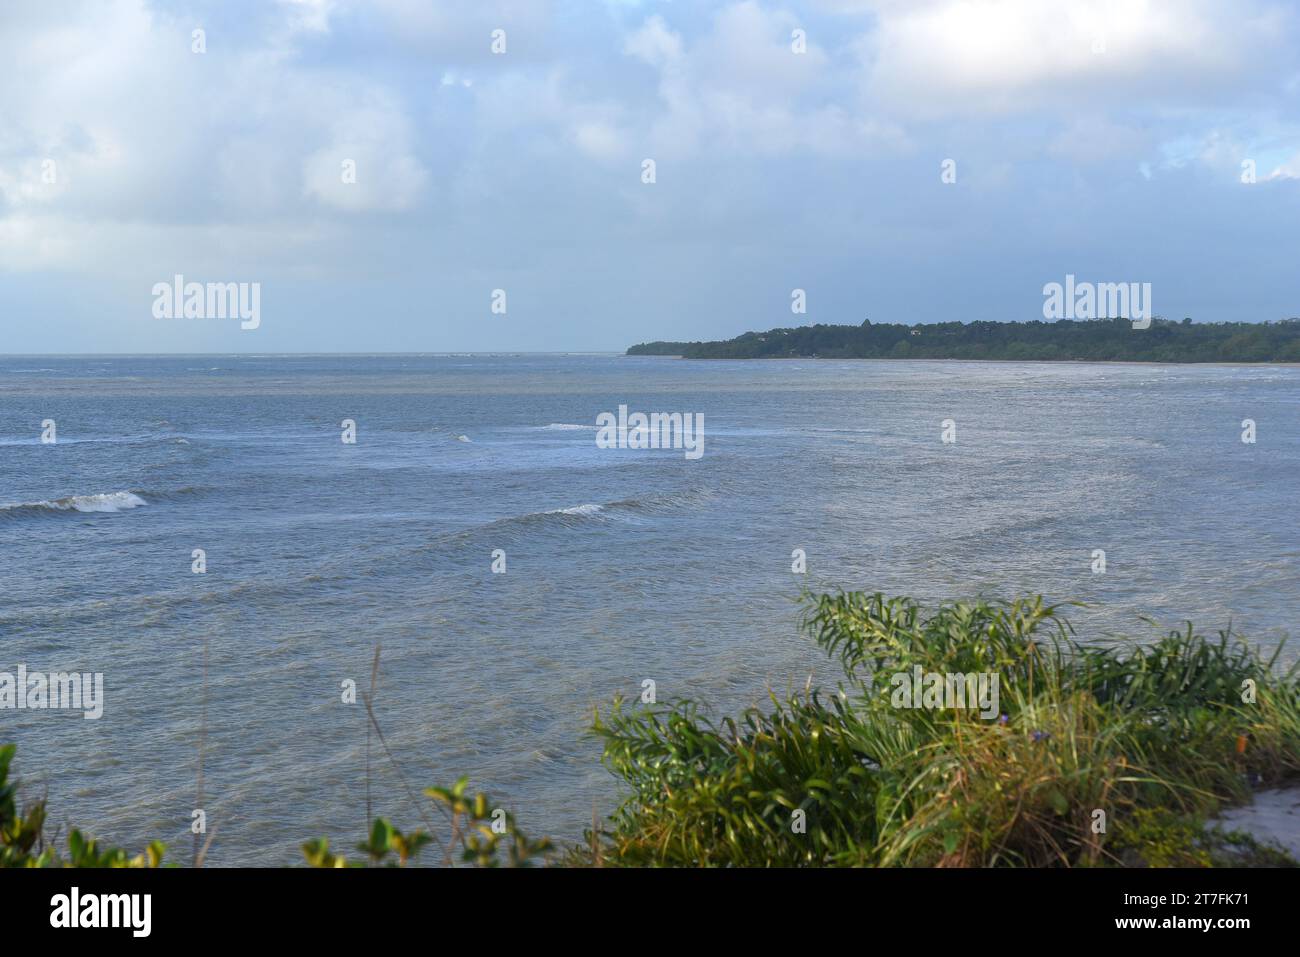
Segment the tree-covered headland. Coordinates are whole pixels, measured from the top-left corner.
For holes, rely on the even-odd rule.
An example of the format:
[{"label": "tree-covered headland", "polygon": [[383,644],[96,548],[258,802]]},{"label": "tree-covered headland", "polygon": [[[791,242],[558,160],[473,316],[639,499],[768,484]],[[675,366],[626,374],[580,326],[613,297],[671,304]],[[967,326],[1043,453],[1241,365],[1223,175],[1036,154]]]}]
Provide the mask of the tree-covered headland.
[{"label": "tree-covered headland", "polygon": [[1190,319],[1174,321],[1156,317],[1147,328],[1138,328],[1128,319],[1069,320],[1017,322],[948,322],[914,325],[864,322],[860,325],[815,325],[746,333],[730,340],[698,342],[646,342],[628,348],[627,355],[659,355],[714,359],[815,357],[822,358],[1184,362],[1300,362],[1300,317],[1272,322],[1195,323]]}]

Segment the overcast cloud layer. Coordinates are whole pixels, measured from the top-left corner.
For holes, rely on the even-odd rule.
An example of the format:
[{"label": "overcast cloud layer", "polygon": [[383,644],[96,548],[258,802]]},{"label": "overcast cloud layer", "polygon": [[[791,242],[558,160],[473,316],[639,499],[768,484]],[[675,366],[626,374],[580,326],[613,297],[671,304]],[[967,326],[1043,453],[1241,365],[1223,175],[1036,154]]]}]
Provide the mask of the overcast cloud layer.
[{"label": "overcast cloud layer", "polygon": [[[827,0],[793,3],[326,0],[185,2],[16,0],[0,8],[0,352],[619,350],[644,339],[705,339],[806,322],[1041,319],[1044,284],[1065,279],[1151,282],[1156,314],[1201,321],[1278,319],[1300,314],[1300,7],[1266,0]],[[225,320],[155,320],[151,287],[179,273],[194,281],[261,282],[261,326],[254,331]],[[807,316],[790,314],[792,289],[807,290]],[[491,314],[492,289],[507,291],[508,313]],[[492,31],[505,30],[506,53],[492,53]],[[641,182],[645,158],[656,161],[656,183]],[[356,163],[356,183],[341,181],[345,160]],[[955,161],[956,183],[940,179],[947,159]],[[201,28],[207,52],[191,52]]]}]

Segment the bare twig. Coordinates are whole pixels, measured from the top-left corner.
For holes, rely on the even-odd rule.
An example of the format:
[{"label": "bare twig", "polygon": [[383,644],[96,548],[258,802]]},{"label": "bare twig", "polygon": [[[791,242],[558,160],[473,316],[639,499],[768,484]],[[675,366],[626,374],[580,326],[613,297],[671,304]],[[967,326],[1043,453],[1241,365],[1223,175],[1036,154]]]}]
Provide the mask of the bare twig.
[{"label": "bare twig", "polygon": [[[370,723],[383,748],[406,791],[409,798],[425,825],[430,838],[442,848],[444,843],[437,835],[423,805],[418,799],[405,774],[387,744],[382,730],[377,721],[370,696],[364,693],[362,697]],[[378,668],[379,649],[377,647],[373,667]],[[368,821],[367,834],[370,827]]]},{"label": "bare twig", "polygon": [[[366,813],[365,828],[368,833],[372,820],[371,783],[371,727],[367,722],[366,751]],[[370,684],[370,700],[374,698],[380,656],[381,646],[376,644],[372,665],[372,670]]]},{"label": "bare twig", "polygon": [[216,824],[207,831],[207,837],[197,855],[194,866],[201,869],[206,858],[207,853],[215,837],[216,831]]},{"label": "bare twig", "polygon": [[[202,671],[201,714],[196,787],[196,807],[203,812],[206,826],[206,811],[204,811],[204,773],[207,727],[208,654],[209,648],[208,636],[205,631],[203,640]],[[192,867],[199,869],[202,865],[210,840],[201,847],[199,832],[193,832]]]}]

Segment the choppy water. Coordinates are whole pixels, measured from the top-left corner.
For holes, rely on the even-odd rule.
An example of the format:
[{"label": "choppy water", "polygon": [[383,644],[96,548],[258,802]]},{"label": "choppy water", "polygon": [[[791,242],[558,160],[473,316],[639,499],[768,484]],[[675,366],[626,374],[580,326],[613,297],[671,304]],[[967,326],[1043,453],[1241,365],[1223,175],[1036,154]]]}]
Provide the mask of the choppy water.
[{"label": "choppy water", "polygon": [[[345,848],[361,838],[365,816],[365,721],[362,707],[340,703],[340,681],[367,683],[375,644],[383,645],[377,708],[388,741],[416,789],[464,775],[514,809],[527,830],[571,839],[618,796],[583,728],[592,706],[656,680],[660,698],[690,694],[734,709],[833,670],[795,629],[800,585],[880,589],[927,599],[1032,593],[1092,603],[1071,615],[1083,637],[1153,636],[1144,614],[1170,626],[1190,617],[1209,632],[1229,624],[1271,647],[1292,630],[1300,604],[1300,368],[846,361],[702,362],[604,356],[201,357],[0,359],[0,669],[103,671],[108,702],[98,722],[67,712],[0,711],[0,740],[15,740],[29,794],[48,789],[55,825],[78,824],[119,845],[162,836],[188,861],[205,642],[209,653],[206,788],[214,864],[297,862],[300,841],[323,833]],[[596,448],[594,418],[623,404],[634,410],[704,413],[705,456]],[[417,822],[399,780],[376,749],[373,808],[408,826]],[[808,575],[790,573],[792,549],[808,552]],[[56,420],[58,444],[39,443],[42,420]],[[357,421],[357,445],[339,441],[343,418]],[[940,443],[941,420],[956,420],[957,444]],[[207,551],[207,574],[191,574],[192,549]],[[492,550],[506,550],[507,574],[491,574]],[[1241,443],[1244,418],[1257,422],[1258,442]],[[1094,548],[1106,550],[1107,573],[1092,574]]]}]

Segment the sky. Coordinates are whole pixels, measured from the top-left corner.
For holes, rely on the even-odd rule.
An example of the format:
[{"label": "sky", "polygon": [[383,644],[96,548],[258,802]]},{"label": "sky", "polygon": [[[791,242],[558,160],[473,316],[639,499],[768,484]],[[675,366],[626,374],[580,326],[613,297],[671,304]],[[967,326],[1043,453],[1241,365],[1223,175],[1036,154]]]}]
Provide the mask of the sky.
[{"label": "sky", "polygon": [[[842,0],[704,2],[637,0],[176,0],[5,0],[0,18],[0,353],[620,351],[637,341],[723,339],[750,330],[815,323],[1042,319],[1045,283],[1150,282],[1154,314],[1200,321],[1270,321],[1300,314],[1300,5],[1269,0]],[[220,317],[158,318],[158,289],[181,274],[186,282],[258,284],[258,324]],[[804,290],[806,313],[791,312],[793,290]]]}]

